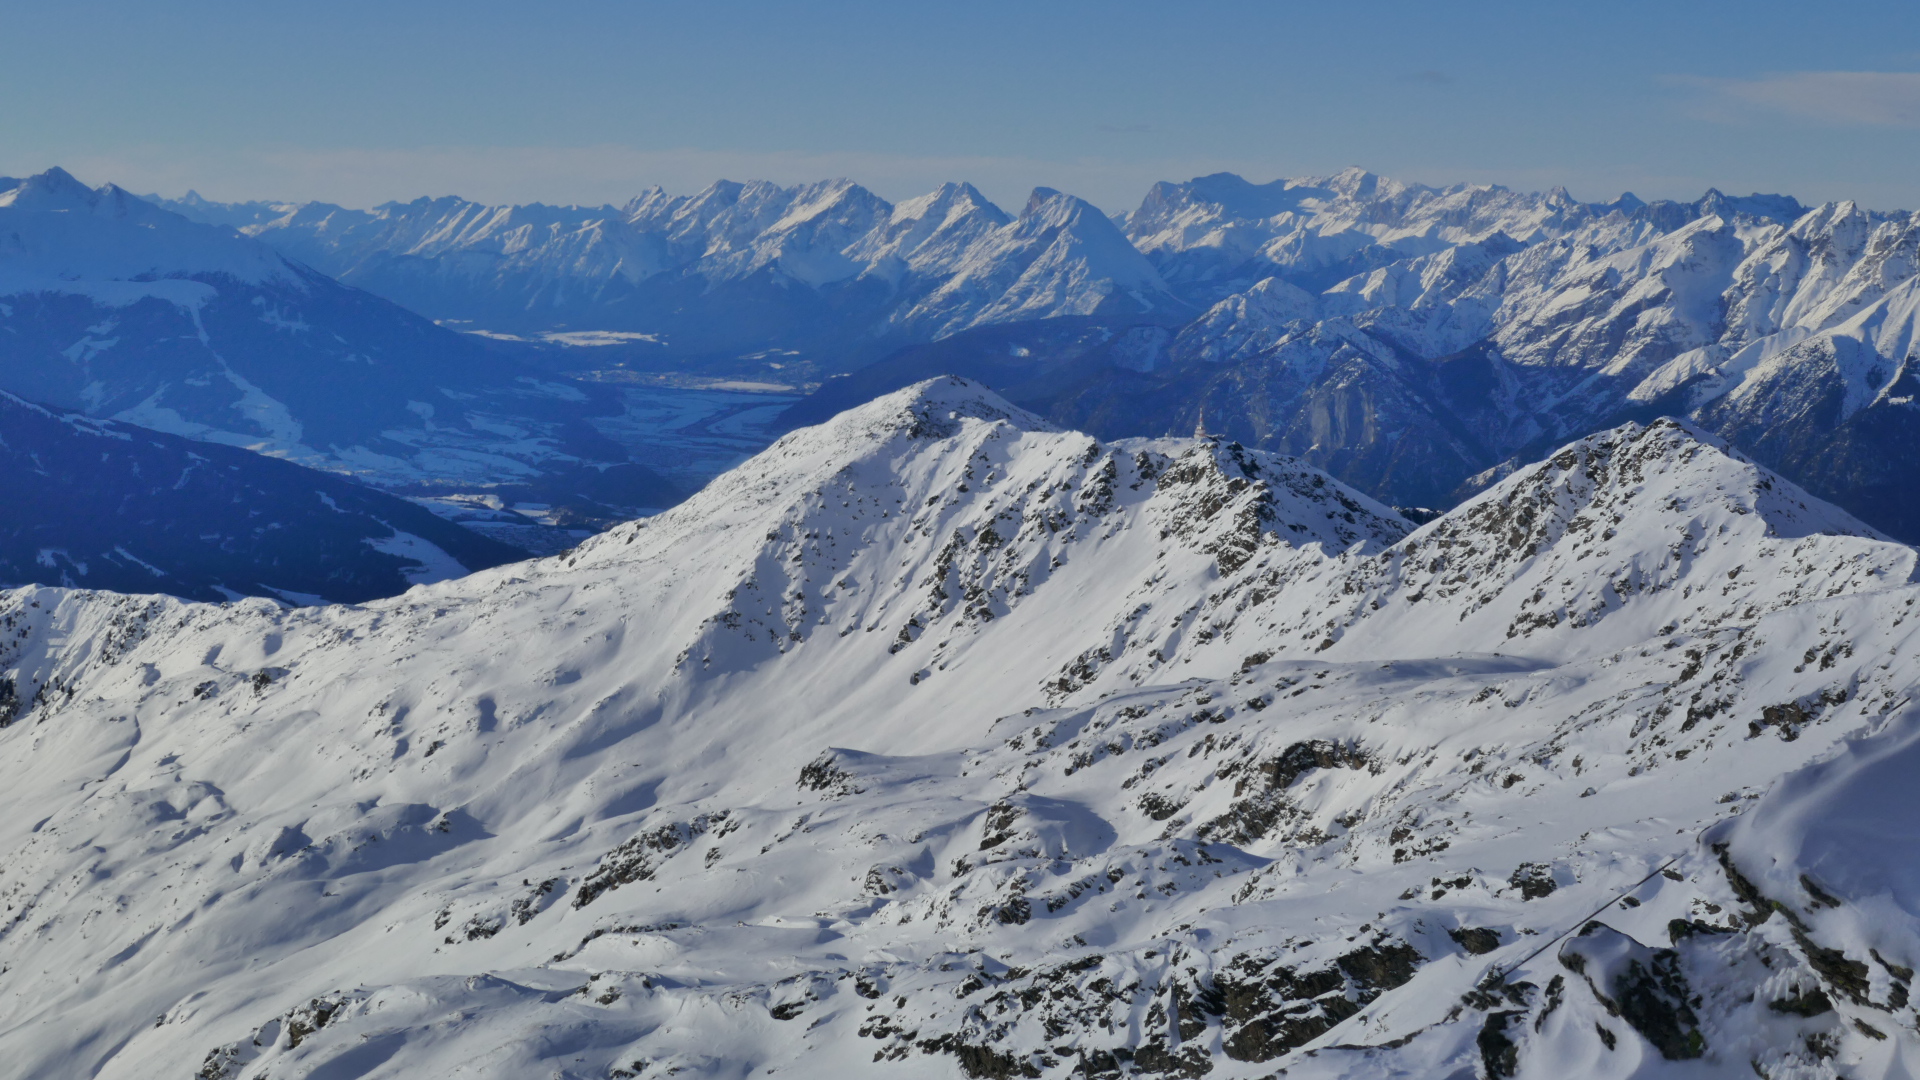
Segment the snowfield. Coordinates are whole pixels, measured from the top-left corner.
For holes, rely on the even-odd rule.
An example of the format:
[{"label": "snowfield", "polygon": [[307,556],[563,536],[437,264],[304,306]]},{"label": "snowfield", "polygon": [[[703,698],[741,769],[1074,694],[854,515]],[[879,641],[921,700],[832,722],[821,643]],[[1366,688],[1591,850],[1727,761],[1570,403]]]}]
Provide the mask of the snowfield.
[{"label": "snowfield", "polygon": [[1920,947],[1914,785],[1916,555],[1678,421],[1618,427],[1568,446],[1422,528],[1301,462],[1207,439],[1103,441],[1052,426],[962,379],[916,385],[784,438],[667,514],[614,528],[566,555],[487,571],[362,606],[217,605],[37,587],[0,594],[0,905],[0,1073],[25,1077],[734,1077],[754,1075],[1033,1077],[1902,1076],[1920,1069],[1920,1019],[1908,997]]}]

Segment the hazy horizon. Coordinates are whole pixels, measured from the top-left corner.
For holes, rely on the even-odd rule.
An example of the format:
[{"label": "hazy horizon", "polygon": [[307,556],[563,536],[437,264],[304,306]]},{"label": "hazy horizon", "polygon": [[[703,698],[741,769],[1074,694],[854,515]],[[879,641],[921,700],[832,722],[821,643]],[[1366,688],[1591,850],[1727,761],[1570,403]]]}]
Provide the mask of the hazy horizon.
[{"label": "hazy horizon", "polygon": [[1068,190],[1110,211],[1133,208],[1151,183],[1231,170],[1256,182],[1359,168],[1425,184],[1496,183],[1525,191],[1565,186],[1582,200],[1696,198],[1705,190],[1783,192],[1809,202],[1849,198],[1884,210],[1920,204],[1920,21],[1909,4],[1853,1],[1810,19],[1789,5],[1615,5],[1605,20],[1518,4],[1479,4],[1470,10],[1387,3],[1322,10],[1268,3],[1214,2],[1172,12],[1147,4],[974,5],[964,10],[857,3],[800,11],[758,1],[680,8],[590,0],[533,11],[506,4],[418,3],[397,11],[356,0],[313,13],[212,1],[162,9],[105,0],[75,19],[72,8],[28,10],[9,16],[15,57],[0,74],[0,89],[16,106],[0,172],[22,176],[58,164],[87,181],[176,196],[192,188],[211,200],[324,200],[354,207],[449,193],[488,202],[617,203],[653,185],[691,192],[720,177],[793,183],[846,175],[894,201],[966,179],[999,204],[1017,206],[1036,185]]}]

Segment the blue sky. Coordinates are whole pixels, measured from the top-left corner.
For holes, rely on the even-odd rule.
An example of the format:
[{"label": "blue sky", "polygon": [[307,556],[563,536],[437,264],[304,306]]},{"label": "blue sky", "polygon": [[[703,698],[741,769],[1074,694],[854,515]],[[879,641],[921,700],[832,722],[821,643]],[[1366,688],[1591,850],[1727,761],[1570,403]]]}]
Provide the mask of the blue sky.
[{"label": "blue sky", "polygon": [[511,201],[619,202],[654,182],[684,192],[720,176],[792,182],[846,174],[895,199],[961,178],[1015,207],[1036,184],[1071,190],[1110,210],[1133,207],[1151,182],[1228,169],[1255,179],[1327,173],[1351,164],[1424,183],[1497,182],[1533,190],[1563,183],[1579,197],[1695,197],[1705,186],[1920,208],[1920,3],[1367,3],[1208,2],[1162,3],[639,3],[575,0],[523,3],[330,0],[326,3],[70,1],[8,5],[0,48],[0,173],[19,174],[61,163],[87,181],[220,198],[323,198],[356,206],[432,193]]}]

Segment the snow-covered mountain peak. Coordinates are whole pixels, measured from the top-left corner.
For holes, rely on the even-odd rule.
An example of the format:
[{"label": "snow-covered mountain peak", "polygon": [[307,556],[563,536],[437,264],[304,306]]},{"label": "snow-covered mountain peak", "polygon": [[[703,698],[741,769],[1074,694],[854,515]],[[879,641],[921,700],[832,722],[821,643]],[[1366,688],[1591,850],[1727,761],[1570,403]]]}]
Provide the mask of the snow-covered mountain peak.
[{"label": "snow-covered mountain peak", "polygon": [[1431,254],[1457,244],[1483,242],[1499,233],[1528,244],[1565,236],[1608,214],[1610,209],[1578,202],[1564,192],[1520,193],[1495,185],[1460,185],[1438,188],[1392,180],[1352,167],[1330,177],[1282,180],[1256,186],[1228,173],[1199,178],[1184,184],[1157,184],[1126,224],[1129,237],[1176,287],[1224,290],[1278,274],[1320,290],[1352,274],[1398,260]]},{"label": "snow-covered mountain peak", "polygon": [[1410,604],[1419,624],[1456,623],[1450,643],[1467,651],[1615,648],[1676,630],[1697,633],[1824,597],[1884,590],[1912,581],[1917,554],[1749,460],[1717,438],[1681,421],[1665,419],[1646,425],[1630,424],[1588,437],[1513,475],[1418,531],[1388,553],[1394,584],[1354,605],[1364,630],[1341,629],[1335,639],[1355,638],[1340,655],[1410,648],[1407,622],[1381,609]]},{"label": "snow-covered mountain peak", "polygon": [[951,376],[926,380],[844,413],[827,428],[835,433],[842,423],[854,429],[882,427],[906,431],[915,437],[950,437],[957,429],[956,424],[966,419],[1009,423],[1024,431],[1058,432],[1063,429],[1026,410],[1011,404],[990,388],[974,380]]},{"label": "snow-covered mountain peak", "polygon": [[977,213],[985,214],[994,219],[995,225],[1004,225],[1011,219],[999,207],[992,203],[971,184],[964,182],[945,182],[933,192],[897,204],[893,209],[890,221],[893,225],[930,220],[938,224],[946,224],[958,218]]},{"label": "snow-covered mountain peak", "polygon": [[1792,197],[1787,195],[1754,193],[1747,196],[1730,196],[1710,187],[1696,204],[1702,214],[1713,214],[1729,220],[1737,215],[1767,220],[1783,225],[1792,223],[1806,213],[1808,209]]},{"label": "snow-covered mountain peak", "polygon": [[1079,198],[1047,188],[1036,188],[1018,218],[980,235],[959,254],[950,277],[912,307],[891,317],[894,324],[939,337],[971,326],[1057,316],[1123,312],[1131,315],[1185,311],[1184,305],[1169,293],[1156,270],[1107,215]]},{"label": "snow-covered mountain peak", "polygon": [[1061,207],[1063,211],[1071,208],[1071,204],[1063,201],[1066,197],[1058,190],[1042,186],[1034,188],[1021,213],[1021,217],[1032,217],[1047,212],[1049,207]]},{"label": "snow-covered mountain peak", "polygon": [[[619,1076],[963,1072],[979,1077],[1487,1075],[1660,1074],[1675,1055],[1712,1071],[1814,1076],[1916,1046],[1906,992],[1920,944],[1911,912],[1851,891],[1876,882],[1840,873],[1762,875],[1765,855],[1819,853],[1736,835],[1732,867],[1694,837],[1845,737],[1897,724],[1914,688],[1911,549],[1811,528],[1859,529],[1676,424],[1623,427],[1571,447],[1419,531],[1305,464],[1213,439],[1105,441],[1040,425],[972,382],[936,379],[782,441],[674,511],[612,531],[566,556],[497,569],[360,607],[221,606],[39,588],[0,595],[0,789],[5,794],[0,1045],[25,1075],[54,1075],[73,1060],[112,1080],[185,1060],[209,1080],[364,1073]],[[1837,922],[1856,906],[1879,917],[1874,936],[1844,936]]]},{"label": "snow-covered mountain peak", "polygon": [[1349,166],[1318,184],[1342,198],[1355,201],[1369,201],[1382,198],[1392,198],[1417,189],[1417,185],[1409,185],[1389,180],[1358,166]]},{"label": "snow-covered mountain peak", "polygon": [[[662,650],[680,656],[677,678],[704,679],[783,655],[804,666],[887,663],[918,682],[953,668],[995,667],[1009,686],[1049,687],[1061,698],[1091,684],[1106,662],[1085,659],[1118,639],[1145,663],[1145,640],[1169,630],[1172,645],[1193,613],[1168,609],[1143,623],[1141,603],[1167,592],[1192,592],[1265,556],[1293,553],[1311,564],[1336,553],[1371,554],[1404,536],[1411,526],[1397,514],[1306,465],[1211,439],[1130,440],[1109,444],[1046,423],[969,380],[948,377],[923,382],[789,435],[670,512],[596,536],[578,550],[579,572],[595,575],[698,557],[703,567],[685,586],[699,596],[673,625],[661,624]],[[1003,627],[1056,625],[1048,650],[1016,659],[991,643],[1011,638]],[[1114,619],[1130,626],[1118,637],[1103,625]]]},{"label": "snow-covered mountain peak", "polygon": [[1074,231],[1088,239],[1122,235],[1107,215],[1081,198],[1049,188],[1039,187],[1034,189],[1014,224],[1026,236],[1037,236],[1064,231]]},{"label": "snow-covered mountain peak", "polygon": [[1194,616],[1209,631],[1142,654],[1137,643],[1157,633],[1150,619],[1110,627],[1119,642],[1109,666],[1092,666],[1107,688],[1149,678],[1163,660],[1224,677],[1242,654],[1351,662],[1418,655],[1513,654],[1560,657],[1591,656],[1669,634],[1699,635],[1822,598],[1887,591],[1912,581],[1918,556],[1683,423],[1664,420],[1645,426],[1630,424],[1577,442],[1384,548],[1245,549]]},{"label": "snow-covered mountain peak", "polygon": [[0,221],[4,222],[7,240],[0,244],[0,295],[42,292],[89,295],[109,306],[124,306],[150,294],[190,306],[204,301],[206,289],[180,283],[177,279],[219,275],[252,285],[272,281],[301,289],[301,275],[272,249],[218,227],[193,222],[136,197],[111,183],[91,190],[60,168],[20,181],[0,196]]},{"label": "snow-covered mountain peak", "polygon": [[1160,182],[1152,186],[1139,207],[1127,220],[1127,232],[1136,239],[1157,235],[1172,227],[1193,227],[1197,222],[1232,221],[1257,221],[1301,211],[1308,203],[1332,198],[1335,193],[1312,180],[1281,179],[1257,185],[1231,172],[1199,177],[1184,183]]},{"label": "snow-covered mountain peak", "polygon": [[[899,438],[915,440],[954,438],[968,421],[1001,425],[1014,432],[1058,433],[1063,430],[1034,414],[1013,405],[981,383],[954,375],[922,381],[842,413],[826,423],[787,434],[755,460],[767,460],[791,456],[844,455],[850,452],[866,452],[867,444]],[[752,461],[737,470],[745,476],[754,473]]]},{"label": "snow-covered mountain peak", "polygon": [[1171,351],[1177,358],[1221,362],[1250,358],[1274,346],[1288,333],[1314,321],[1320,313],[1320,298],[1278,277],[1266,277],[1245,290],[1218,301],[1176,338]]},{"label": "snow-covered mountain peak", "polygon": [[[709,248],[708,255],[723,272],[741,277],[772,265],[789,278],[813,287],[854,277],[865,267],[847,251],[890,219],[892,206],[851,180],[839,179],[786,190],[775,188],[765,193],[769,214],[778,200],[788,200],[777,219],[763,224],[758,216],[727,236],[726,245],[739,245],[735,258],[720,257],[721,247]],[[754,192],[751,186],[742,195],[743,205]]]},{"label": "snow-covered mountain peak", "polygon": [[9,190],[0,191],[0,206],[47,212],[80,210],[92,213],[105,201],[111,209],[124,209],[115,206],[110,194],[120,189],[110,184],[98,190],[89,188],[63,169],[55,166],[39,174],[12,182]]},{"label": "snow-covered mountain peak", "polygon": [[0,180],[0,208],[26,212],[126,218],[152,224],[181,220],[176,216],[137,197],[110,183],[91,189],[58,166],[41,173],[21,180]]},{"label": "snow-covered mountain peak", "polygon": [[972,246],[1013,219],[969,184],[948,182],[930,193],[895,205],[887,222],[851,246],[846,254],[869,264],[863,275],[883,279],[898,288],[909,273],[928,283],[955,272],[966,258]]},{"label": "snow-covered mountain peak", "polygon": [[[1714,435],[1685,420],[1664,418],[1645,424],[1631,423],[1581,439],[1464,503],[1458,510],[1530,502],[1576,516],[1603,507],[1617,513],[1615,504],[1650,498],[1668,512],[1684,512],[1703,520],[1709,509],[1731,513],[1727,521],[1751,521],[1734,526],[1747,535],[1796,539],[1818,534],[1854,537],[1892,544],[1888,538],[1841,510],[1807,494],[1797,486],[1756,463]],[[1563,528],[1572,517],[1560,517],[1560,526],[1542,525],[1550,530]]]}]

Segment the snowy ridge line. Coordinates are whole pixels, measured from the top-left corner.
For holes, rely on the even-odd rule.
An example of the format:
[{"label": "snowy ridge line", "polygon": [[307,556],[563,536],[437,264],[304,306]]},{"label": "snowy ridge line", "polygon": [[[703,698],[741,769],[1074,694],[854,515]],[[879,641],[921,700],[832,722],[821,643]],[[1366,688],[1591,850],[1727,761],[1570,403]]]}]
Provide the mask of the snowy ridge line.
[{"label": "snowy ridge line", "polygon": [[[1906,820],[1911,786],[1892,790],[1920,740],[1899,706],[1920,683],[1915,554],[1674,423],[1622,427],[1571,446],[1419,530],[1307,464],[1219,440],[1102,440],[1040,422],[975,383],[940,378],[792,434],[673,511],[608,532],[575,550],[350,607],[219,606],[42,588],[0,594],[0,845],[0,1052],[31,1076],[147,1077],[155,1060],[195,1062],[205,1080],[369,1076],[955,1075],[988,1078],[1456,1076],[1661,1076],[1688,1067],[1780,1077],[1885,1075],[1920,1043],[1909,987],[1920,958],[1920,919],[1894,901],[1913,842],[1861,822]],[[1547,955],[1532,944],[1627,890],[1640,906],[1611,905]],[[1673,840],[1728,817],[1729,861]],[[1486,963],[1532,953],[1485,989]],[[1373,1049],[1323,1046],[1335,1029]]]}]

